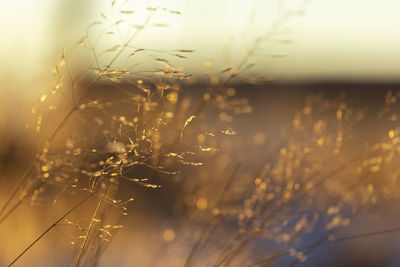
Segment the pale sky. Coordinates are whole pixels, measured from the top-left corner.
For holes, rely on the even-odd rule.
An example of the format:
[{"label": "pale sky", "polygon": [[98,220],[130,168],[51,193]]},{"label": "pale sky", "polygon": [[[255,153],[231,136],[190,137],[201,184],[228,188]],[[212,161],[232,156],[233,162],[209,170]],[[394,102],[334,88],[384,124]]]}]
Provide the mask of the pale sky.
[{"label": "pale sky", "polygon": [[[281,35],[275,35],[272,42],[266,44],[252,61],[259,67],[255,69],[256,74],[270,76],[278,80],[338,79],[378,80],[399,80],[400,74],[400,0],[314,0],[309,3],[303,16],[296,17],[288,21],[281,29]],[[180,16],[169,15],[162,12],[155,16],[155,21],[170,24],[169,28],[148,28],[138,38],[135,45],[164,49],[193,49],[197,52],[191,56],[187,63],[181,62],[187,72],[201,76],[204,71],[204,59],[211,58],[214,62],[215,69],[237,64],[241,57],[253,43],[255,38],[268,31],[273,22],[286,10],[297,7],[301,1],[253,0],[246,1],[238,0],[160,0],[158,1],[131,1],[132,8],[136,11],[129,19],[136,22],[143,21],[145,16],[141,10],[146,6],[161,6],[182,12]],[[102,9],[106,15],[111,1],[87,1],[91,6],[82,6],[82,1],[76,0],[55,1],[51,0],[1,0],[0,17],[0,52],[2,76],[14,75],[26,79],[27,83],[45,71],[49,73],[62,47],[68,47],[83,35],[87,25],[97,19]],[[225,47],[225,53],[221,53],[221,46]],[[253,22],[248,21],[253,13]],[[273,55],[287,55],[278,58]]]}]

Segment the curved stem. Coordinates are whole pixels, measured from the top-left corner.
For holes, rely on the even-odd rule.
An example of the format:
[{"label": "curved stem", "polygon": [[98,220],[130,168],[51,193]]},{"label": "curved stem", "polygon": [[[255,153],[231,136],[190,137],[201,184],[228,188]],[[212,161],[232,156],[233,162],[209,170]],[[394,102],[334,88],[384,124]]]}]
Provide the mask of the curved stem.
[{"label": "curved stem", "polygon": [[[57,136],[58,132],[62,129],[64,125],[68,120],[80,104],[83,99],[91,90],[103,76],[103,73],[100,73],[83,91],[83,92],[79,97],[77,101],[72,101],[75,103],[64,117],[50,136],[45,143],[49,143]],[[6,201],[3,205],[0,210],[0,218],[6,211],[12,200],[16,195],[18,191],[29,177],[30,172],[34,169],[34,163],[31,164],[25,173],[20,180],[18,184],[14,189]],[[110,68],[111,65],[119,58],[122,53],[137,36],[140,33],[141,29],[138,29],[128,40],[111,60],[105,68]],[[147,25],[154,14],[153,12],[147,16],[143,24],[144,26]],[[0,220],[0,224],[2,223],[15,208],[11,208],[7,213],[7,216],[3,216],[3,219]]]}]

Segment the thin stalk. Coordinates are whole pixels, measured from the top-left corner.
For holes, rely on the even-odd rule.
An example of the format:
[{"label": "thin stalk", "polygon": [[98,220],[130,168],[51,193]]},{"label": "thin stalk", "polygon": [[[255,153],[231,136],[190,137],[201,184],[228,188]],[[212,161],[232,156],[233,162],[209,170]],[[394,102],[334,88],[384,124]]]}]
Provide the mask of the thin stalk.
[{"label": "thin stalk", "polygon": [[[8,207],[8,206],[19,190],[22,186],[22,184],[26,181],[29,176],[29,174],[33,169],[34,163],[32,162],[30,167],[25,171],[21,180],[14,189],[9,196],[7,200],[3,205],[0,211],[0,219]],[[1,224],[3,220],[0,220],[0,224]]]},{"label": "thin stalk", "polygon": [[84,241],[82,245],[78,256],[77,261],[75,265],[77,267],[80,265],[82,258],[83,260],[83,255],[89,239],[90,233],[93,228],[94,223],[97,216],[99,212],[107,194],[109,190],[111,183],[109,182],[105,190],[101,199],[98,204],[90,222],[88,229],[86,233]]},{"label": "thin stalk", "polygon": [[[209,218],[203,228],[202,232],[203,234],[196,242],[192,247],[191,250],[188,255],[184,264],[184,267],[186,267],[190,266],[190,264],[195,254],[200,247],[208,237],[213,231],[216,228],[212,228],[211,232],[209,229],[211,226],[212,218]],[[228,179],[219,198],[217,202],[217,207],[220,207],[222,203],[225,198],[226,193],[232,182],[237,173],[238,170],[240,166],[240,163],[237,163],[234,168],[234,169],[232,173]]]},{"label": "thin stalk", "polygon": [[[243,234],[238,233],[237,235],[226,249],[222,253],[216,262],[214,266],[221,266],[224,264],[226,267],[232,260],[232,259],[246,247],[252,239],[256,238],[259,232],[252,232],[247,238],[239,243],[236,247],[233,245],[235,241],[240,240]],[[292,198],[291,202],[282,207],[283,206],[277,206],[264,220],[260,228],[264,228],[269,225],[275,220],[284,212],[297,203],[301,198],[305,196],[306,191],[300,191],[299,194]],[[314,184],[315,188],[322,186],[324,182],[335,177],[346,168],[351,165],[350,163],[356,162],[368,157],[371,152],[367,152],[364,156],[358,156],[358,155],[348,162],[343,163],[337,168],[336,168],[322,177],[319,181]],[[311,176],[312,177],[318,175],[317,173]]]},{"label": "thin stalk", "polygon": [[4,222],[12,213],[15,210],[19,207],[27,195],[29,195],[45,183],[44,181],[40,181],[40,183],[39,183],[28,192],[24,197],[19,199],[13,206],[9,208],[7,212],[1,217],[0,218],[0,224]]},{"label": "thin stalk", "polygon": [[30,249],[41,239],[51,230],[59,223],[63,220],[70,214],[74,211],[91,198],[94,194],[95,193],[92,193],[74,206],[62,216],[57,220],[49,227],[37,238],[25,249],[8,265],[9,267],[13,265]]},{"label": "thin stalk", "polygon": [[[100,73],[83,91],[83,92],[79,97],[77,101],[72,101],[75,103],[64,117],[45,143],[50,143],[56,136],[60,130],[68,120],[80,104],[82,100],[91,90],[103,76],[103,73]],[[0,218],[5,212],[10,203],[24,183],[29,177],[29,175],[33,170],[35,166],[34,162],[32,162],[28,169],[23,175],[21,179],[10,195],[7,200],[3,205],[0,210]],[[140,33],[141,29],[138,29],[128,40],[111,60],[106,67],[107,69],[119,58],[122,53],[137,36]],[[147,25],[154,14],[153,12],[149,14],[143,24],[144,26]],[[8,215],[3,218],[0,222],[0,224],[7,218],[10,213],[8,211]],[[11,209],[12,212],[15,209]]]},{"label": "thin stalk", "polygon": [[[359,234],[342,237],[343,238],[339,238],[332,240],[325,240],[322,242],[318,242],[317,246],[332,244],[362,238],[385,234],[398,233],[400,232],[400,226],[395,228],[370,232]],[[249,265],[249,267],[253,267],[258,265],[265,264],[272,261],[273,260],[289,255],[289,252],[285,252],[278,255],[273,256]],[[313,244],[313,245],[308,246],[297,249],[297,251],[303,251],[315,248],[317,244]]]},{"label": "thin stalk", "polygon": [[[250,235],[247,240],[242,241],[242,243],[231,251],[228,255],[223,258],[216,266],[218,266],[224,262],[225,260],[226,262],[223,266],[228,266],[233,259],[235,257],[254,239],[262,232],[254,232],[250,234]],[[342,168],[339,168],[334,170],[330,173],[322,178],[319,182],[319,183],[314,184],[317,186],[321,185],[323,182],[334,177],[339,173],[340,173],[339,169],[342,170]],[[354,190],[359,187],[359,186],[363,181],[368,180],[368,175],[366,179],[363,175],[358,181],[348,188],[348,190],[346,194],[348,194]],[[300,199],[298,198],[304,195],[305,194],[300,194],[293,200],[298,200],[293,202],[289,205],[282,207],[282,212],[283,212],[291,207],[290,206],[295,204]],[[265,220],[261,227],[263,230],[266,226],[267,220]],[[346,167],[350,165],[346,163],[343,163],[343,168],[348,168]],[[335,201],[335,205],[337,205],[337,203],[342,199],[338,199]],[[371,153],[368,153],[364,156],[366,157]],[[357,162],[357,157],[353,160]],[[280,209],[273,211],[276,212]]]}]

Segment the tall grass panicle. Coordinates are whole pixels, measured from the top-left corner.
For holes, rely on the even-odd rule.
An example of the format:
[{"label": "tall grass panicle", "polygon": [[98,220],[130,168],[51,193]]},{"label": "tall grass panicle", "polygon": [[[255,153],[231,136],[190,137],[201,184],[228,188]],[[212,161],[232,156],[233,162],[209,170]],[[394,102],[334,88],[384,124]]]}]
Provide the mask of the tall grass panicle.
[{"label": "tall grass panicle", "polygon": [[[290,19],[303,14],[309,1],[302,2],[299,7],[281,13],[275,23],[257,37],[240,60],[221,69],[212,65],[212,59],[205,59],[205,82],[194,88],[191,74],[184,73],[178,62],[189,60],[194,51],[189,47],[161,50],[137,46],[136,40],[149,26],[168,29],[169,25],[154,19],[159,12],[179,17],[180,11],[161,6],[132,9],[128,2],[115,0],[109,3],[109,9],[99,14],[98,20],[89,25],[84,36],[71,49],[65,49],[53,70],[54,83],[49,91],[41,96],[32,110],[33,120],[27,128],[36,139],[36,153],[0,211],[0,224],[5,221],[25,203],[52,207],[54,220],[19,253],[10,260],[10,265],[23,261],[23,257],[53,230],[62,227],[75,252],[68,261],[74,266],[96,266],[113,237],[121,229],[130,205],[137,198],[130,190],[133,185],[149,190],[160,190],[164,177],[182,177],[180,191],[176,193],[175,208],[180,211],[182,228],[165,231],[161,239],[170,243],[181,230],[182,242],[178,262],[183,266],[280,266],[282,258],[289,267],[302,262],[319,246],[352,238],[336,238],[337,232],[351,223],[351,218],[372,205],[398,197],[398,174],[397,165],[400,149],[400,129],[395,126],[397,94],[389,92],[380,113],[374,115],[367,109],[346,101],[346,96],[328,97],[318,94],[307,97],[303,107],[294,114],[292,122],[281,122],[279,143],[269,144],[267,135],[261,132],[253,133],[251,140],[263,153],[253,153],[250,143],[235,126],[235,121],[252,117],[253,108],[239,84],[263,85],[265,78],[253,76],[252,69],[257,67],[253,62],[268,42],[273,41]],[[365,130],[371,120],[384,124],[374,132]],[[76,58],[84,58],[93,65],[82,68],[83,63]],[[146,15],[141,22],[134,15],[139,12]]]}]

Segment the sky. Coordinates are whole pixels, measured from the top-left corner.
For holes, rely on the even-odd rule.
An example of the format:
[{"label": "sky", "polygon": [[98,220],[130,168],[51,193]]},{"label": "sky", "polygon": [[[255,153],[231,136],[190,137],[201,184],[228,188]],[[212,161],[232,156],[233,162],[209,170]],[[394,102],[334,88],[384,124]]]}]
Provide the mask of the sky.
[{"label": "sky", "polygon": [[[136,11],[132,16],[124,16],[125,20],[139,23],[145,19],[144,8],[148,6],[161,6],[180,11],[182,15],[172,15],[166,12],[160,12],[154,17],[154,21],[169,24],[168,28],[149,27],[135,41],[135,45],[160,49],[192,49],[196,51],[187,61],[178,62],[187,72],[200,76],[204,74],[204,60],[212,59],[214,70],[237,65],[253,45],[256,38],[264,36],[270,31],[271,27],[286,11],[302,9],[302,13],[287,20],[256,53],[249,61],[257,66],[249,73],[284,81],[321,80],[398,81],[400,76],[400,1],[392,0],[315,0],[302,7],[302,1],[260,0],[213,0],[160,0],[158,1],[129,1],[124,5]],[[85,32],[88,24],[99,19],[100,11],[107,15],[111,1],[102,1],[87,0],[84,6],[80,0],[62,0],[58,1],[42,0],[1,0],[0,19],[0,56],[2,60],[0,78],[9,77],[17,77],[24,86],[38,81],[51,71],[62,49],[72,46]],[[105,41],[104,47],[111,44],[113,40]]]}]

